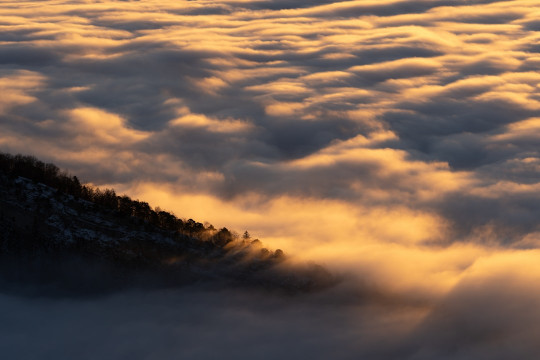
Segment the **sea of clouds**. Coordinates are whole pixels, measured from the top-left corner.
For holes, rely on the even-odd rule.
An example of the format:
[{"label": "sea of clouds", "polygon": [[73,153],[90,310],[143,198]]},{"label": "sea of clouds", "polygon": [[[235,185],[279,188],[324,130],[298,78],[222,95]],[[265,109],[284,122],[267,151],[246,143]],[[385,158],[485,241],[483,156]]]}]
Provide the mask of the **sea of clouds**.
[{"label": "sea of clouds", "polygon": [[[434,0],[288,1],[277,0],[1,1],[0,6],[0,151],[29,154],[54,163],[92,184],[110,187],[185,217],[251,233],[272,248],[282,248],[298,260],[314,260],[351,279],[345,288],[308,301],[277,298],[244,309],[229,299],[257,296],[241,293],[213,294],[196,291],[123,295],[75,301],[18,299],[7,295],[0,300],[8,314],[1,331],[0,350],[34,339],[37,350],[26,349],[31,359],[42,351],[50,358],[72,358],[72,354],[108,354],[112,358],[157,358],[180,352],[184,358],[212,358],[211,343],[224,358],[357,358],[464,359],[533,358],[538,349],[533,335],[538,328],[540,233],[540,7],[537,0]],[[79,325],[76,314],[100,313],[82,320],[91,347],[70,330]],[[73,336],[79,347],[68,347],[62,356],[63,340],[54,341],[57,332],[62,340]],[[184,324],[182,319],[193,312],[201,316]],[[121,312],[114,311],[124,300],[129,305]]]}]

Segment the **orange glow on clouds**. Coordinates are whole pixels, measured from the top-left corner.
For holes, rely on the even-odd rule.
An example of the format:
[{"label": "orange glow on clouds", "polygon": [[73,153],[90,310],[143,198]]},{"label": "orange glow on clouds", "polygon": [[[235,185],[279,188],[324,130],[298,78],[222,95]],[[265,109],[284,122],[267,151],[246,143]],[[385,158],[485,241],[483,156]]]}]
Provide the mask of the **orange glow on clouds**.
[{"label": "orange glow on clouds", "polygon": [[[272,249],[281,248],[299,262],[313,260],[399,298],[414,298],[432,309],[474,316],[467,307],[452,307],[446,300],[483,308],[474,301],[497,294],[520,305],[522,298],[538,305],[540,292],[533,290],[540,271],[538,266],[540,242],[540,103],[539,8],[537,0],[467,1],[304,1],[301,5],[279,0],[265,1],[104,0],[100,1],[1,1],[0,10],[0,151],[30,154],[54,163],[96,186],[108,186],[184,217],[251,234]],[[520,320],[520,311],[506,309]]]}]

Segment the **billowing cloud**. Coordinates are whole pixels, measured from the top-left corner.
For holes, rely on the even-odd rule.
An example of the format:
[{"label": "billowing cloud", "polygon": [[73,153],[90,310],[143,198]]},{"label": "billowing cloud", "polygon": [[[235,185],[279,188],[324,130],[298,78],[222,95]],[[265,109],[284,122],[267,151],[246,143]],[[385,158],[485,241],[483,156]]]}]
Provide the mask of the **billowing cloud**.
[{"label": "billowing cloud", "polygon": [[[408,308],[391,319],[403,333],[384,350],[364,344],[341,355],[362,354],[370,358],[532,358],[536,348],[524,329],[538,319],[531,305],[539,296],[525,290],[537,274],[512,271],[522,258],[532,269],[538,257],[540,218],[540,14],[537,0],[425,0],[335,1],[229,0],[204,1],[162,0],[90,2],[81,1],[1,1],[0,8],[0,151],[31,154],[53,162],[93,184],[107,186],[175,212],[179,216],[251,232],[271,247],[288,249],[297,260],[314,259],[371,287],[369,297]],[[341,345],[367,333],[362,326],[345,334]],[[368,323],[380,326],[383,318],[358,310]],[[448,346],[457,342],[465,344],[462,353]],[[452,334],[465,326],[470,333]],[[502,339],[502,352],[492,345]],[[519,308],[532,310],[530,319]],[[369,341],[384,341],[376,333]],[[523,346],[511,346],[524,338]]]}]

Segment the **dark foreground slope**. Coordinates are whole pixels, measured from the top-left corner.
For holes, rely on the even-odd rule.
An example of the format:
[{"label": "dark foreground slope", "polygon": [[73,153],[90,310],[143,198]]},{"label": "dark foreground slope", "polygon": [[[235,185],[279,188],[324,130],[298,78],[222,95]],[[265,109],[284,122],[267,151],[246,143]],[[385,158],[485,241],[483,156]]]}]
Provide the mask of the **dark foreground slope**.
[{"label": "dark foreground slope", "polygon": [[291,292],[313,291],[331,285],[335,280],[325,269],[315,265],[290,265],[281,250],[270,251],[262,247],[260,241],[250,239],[247,233],[242,239],[225,228],[217,230],[211,225],[206,226],[192,220],[183,220],[164,211],[151,209],[147,203],[116,195],[112,189],[104,191],[80,184],[78,178],[60,172],[56,166],[43,163],[32,157],[0,154],[0,279],[4,290],[53,293],[79,294],[107,292],[129,287],[157,288],[199,283],[215,286],[244,286]]}]

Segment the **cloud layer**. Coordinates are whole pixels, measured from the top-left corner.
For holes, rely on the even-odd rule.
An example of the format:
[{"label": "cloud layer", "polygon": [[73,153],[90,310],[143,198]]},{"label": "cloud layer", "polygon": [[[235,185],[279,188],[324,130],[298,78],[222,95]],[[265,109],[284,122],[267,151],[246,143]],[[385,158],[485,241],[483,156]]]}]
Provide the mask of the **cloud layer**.
[{"label": "cloud layer", "polygon": [[[540,244],[540,9],[536,0],[413,0],[346,1],[312,0],[299,4],[278,0],[235,0],[51,1],[0,1],[0,151],[31,154],[64,167],[86,181],[110,187],[173,211],[178,215],[250,232],[272,247],[281,247],[301,258],[311,258],[373,284],[396,296],[418,296],[432,312],[405,343],[414,344],[433,333],[433,344],[410,358],[496,358],[498,353],[489,347],[484,328],[473,328],[481,339],[465,355],[441,351],[449,343],[466,341],[432,329],[457,329],[467,325],[452,323],[437,312],[456,314],[456,322],[492,296],[497,280],[468,272],[499,257],[513,260],[497,262],[498,269],[512,269],[518,258],[537,259],[536,250]],[[517,320],[522,318],[521,310],[494,303],[484,311],[490,315],[502,307],[505,314],[492,328],[519,328],[513,335],[498,329],[507,343],[524,336]],[[530,278],[521,273],[511,273],[518,285],[507,289],[513,302],[527,308],[537,295],[522,296]],[[522,359],[533,350],[525,345],[518,350]],[[395,344],[397,351],[407,352],[407,346]]]}]

